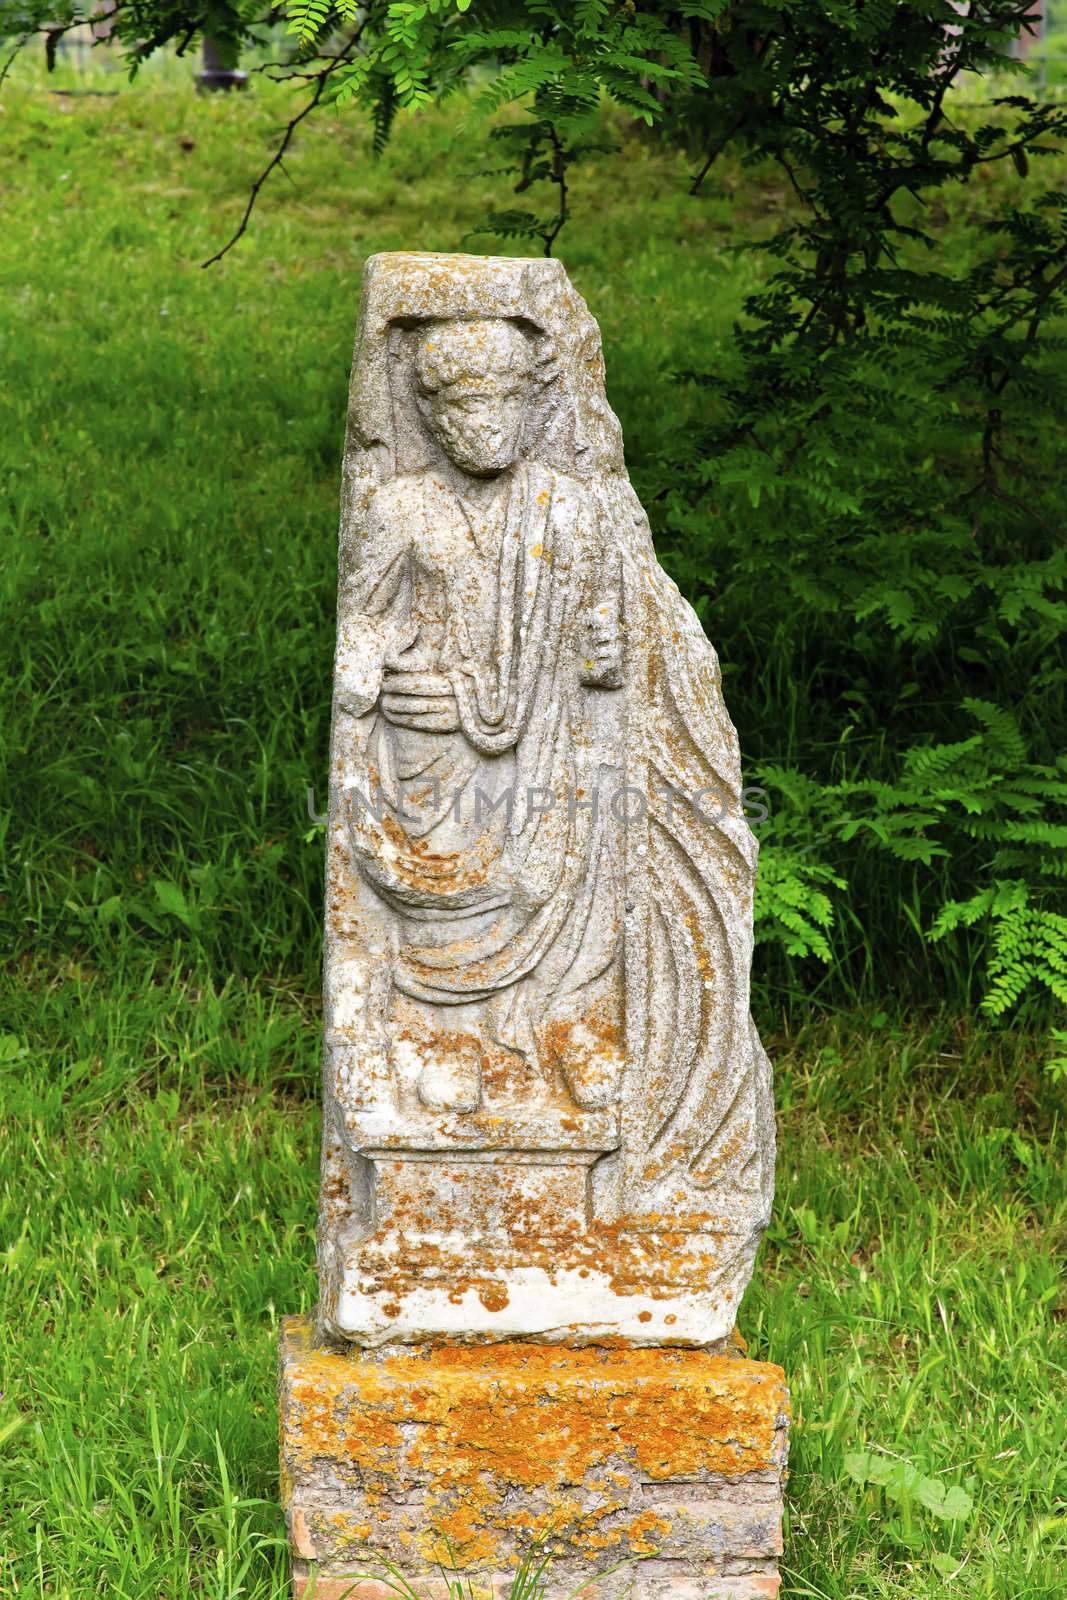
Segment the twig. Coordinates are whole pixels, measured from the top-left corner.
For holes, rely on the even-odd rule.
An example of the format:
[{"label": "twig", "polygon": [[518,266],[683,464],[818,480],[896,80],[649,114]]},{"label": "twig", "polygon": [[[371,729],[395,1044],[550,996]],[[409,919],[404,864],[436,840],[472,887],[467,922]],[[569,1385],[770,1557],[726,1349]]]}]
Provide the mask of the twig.
[{"label": "twig", "polygon": [[0,86],[5,81],[14,62],[19,54],[28,42],[32,35],[28,33],[20,37],[10,52],[0,69]]},{"label": "twig", "polygon": [[278,147],[265,167],[252,184],[242,218],[237,228],[228,241],[213,255],[201,263],[202,268],[206,268],[220,261],[238,242],[246,231],[260,192],[273,171],[281,166],[296,127],[304,120],[317,105],[323,93],[331,68],[320,76],[310,100],[287,124]]},{"label": "twig", "polygon": [[568,218],[568,188],[566,180],[566,163],[563,146],[554,123],[550,119],[547,123],[548,132],[554,153],[552,177],[559,191],[559,211],[554,226],[543,233],[545,258],[551,257],[555,241]]},{"label": "twig", "polygon": [[303,49],[291,59],[289,65],[294,70],[284,70],[286,64],[276,59],[272,59],[248,66],[249,75],[265,75],[273,82],[288,82],[302,79],[312,81],[320,76],[321,71],[295,71],[296,66],[310,67],[315,61],[322,61],[333,67],[350,56],[350,47],[358,41],[358,32],[338,54],[329,54],[325,50]]},{"label": "twig", "polygon": [[[104,20],[113,22],[126,6],[126,0],[115,0],[110,9],[95,11],[86,16],[79,16],[65,24],[43,24],[22,34],[0,68],[0,86],[5,81],[16,58],[31,39],[41,35],[44,39],[47,72],[54,71],[57,48],[65,34],[83,25],[91,26]],[[104,41],[97,38],[93,40],[93,47]]]},{"label": "twig", "polygon": [[[749,108],[745,106],[734,123],[711,149],[699,171],[693,176],[687,192],[693,197],[697,194],[716,159],[745,125],[749,116]],[[769,32],[766,37],[755,45],[754,52],[757,60],[761,62],[775,36]]]},{"label": "twig", "polygon": [[693,177],[689,186],[688,192],[692,197],[698,193],[707,175],[718,156],[739,130],[745,120],[742,115],[710,151],[700,169]]},{"label": "twig", "polygon": [[[1021,310],[1003,322],[997,330],[1001,336],[1017,323],[1027,318],[1027,330],[1021,344],[1031,346],[1036,341],[1048,302],[1067,284],[1067,263],[1056,271],[1051,278],[1043,281],[1029,312]],[[1009,372],[1001,381],[995,392],[1002,393],[1011,377]]]},{"label": "twig", "polygon": [[84,19],[80,16],[65,24],[57,24],[44,30],[44,34],[46,69],[49,74],[55,70],[57,48],[61,40],[66,34],[83,25]]},{"label": "twig", "polygon": [[201,263],[203,269],[219,262],[236,245],[247,229],[260,192],[274,170],[279,169],[288,177],[283,161],[296,128],[318,105],[330,76],[338,67],[349,59],[359,40],[362,30],[362,24],[353,34],[341,52],[329,59],[326,67],[316,75],[315,89],[305,106],[287,123],[278,146],[267,164],[251,186],[245,209],[239,225],[228,241],[216,253]]},{"label": "twig", "polygon": [[803,189],[790,160],[782,149],[778,149],[773,152],[774,158],[784,170],[791,187],[799,200],[804,204],[808,205],[817,220],[822,220],[822,214],[817,199],[814,194],[810,194]]},{"label": "twig", "polygon": [[690,196],[694,196],[698,193],[714,162],[745,124],[748,113],[746,108],[708,153],[703,165],[691,180],[688,191]]}]

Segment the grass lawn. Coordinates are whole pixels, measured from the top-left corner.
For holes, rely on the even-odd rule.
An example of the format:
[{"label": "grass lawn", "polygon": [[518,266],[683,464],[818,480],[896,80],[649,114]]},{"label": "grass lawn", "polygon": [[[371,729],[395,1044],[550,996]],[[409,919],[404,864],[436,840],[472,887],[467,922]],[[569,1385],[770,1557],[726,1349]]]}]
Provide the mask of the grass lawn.
[{"label": "grass lawn", "polygon": [[[0,350],[0,578],[4,716],[0,731],[0,1080],[4,1138],[0,1163],[0,1595],[64,1600],[283,1600],[288,1570],[276,1497],[274,1343],[279,1315],[313,1304],[321,836],[307,817],[307,786],[324,791],[339,455],[361,262],[373,249],[455,249],[499,192],[480,172],[492,159],[460,109],[406,123],[377,163],[355,116],[323,117],[303,134],[238,250],[209,272],[198,266],[228,235],[291,102],[263,80],[244,98],[198,99],[173,63],[127,91],[118,75],[59,79],[60,87],[122,92],[57,96],[28,67],[17,68],[0,101]],[[1061,1600],[1067,1586],[1066,1355],[1058,1282],[1065,1220],[1062,1126],[1033,1041],[942,1016],[824,1015],[778,1039],[769,1001],[761,1018],[776,1058],[781,1147],[777,1214],[740,1322],[753,1353],[784,1365],[796,1400],[784,1596]],[[730,246],[770,222],[785,200],[776,182],[729,168],[699,202],[687,198],[676,158],[624,133],[620,153],[578,181],[562,256],[603,327],[610,388],[637,472],[680,415],[671,367],[715,359],[757,265]]]}]

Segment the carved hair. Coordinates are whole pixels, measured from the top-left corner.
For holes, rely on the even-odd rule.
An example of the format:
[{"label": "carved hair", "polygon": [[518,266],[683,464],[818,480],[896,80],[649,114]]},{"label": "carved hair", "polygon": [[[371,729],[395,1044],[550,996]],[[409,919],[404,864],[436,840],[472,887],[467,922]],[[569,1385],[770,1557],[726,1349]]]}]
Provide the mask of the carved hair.
[{"label": "carved hair", "polygon": [[558,376],[559,366],[553,342],[532,326],[510,318],[457,319],[427,322],[421,327],[414,363],[415,380],[419,393],[428,396],[459,382],[477,381],[493,374],[510,373],[544,387]]}]

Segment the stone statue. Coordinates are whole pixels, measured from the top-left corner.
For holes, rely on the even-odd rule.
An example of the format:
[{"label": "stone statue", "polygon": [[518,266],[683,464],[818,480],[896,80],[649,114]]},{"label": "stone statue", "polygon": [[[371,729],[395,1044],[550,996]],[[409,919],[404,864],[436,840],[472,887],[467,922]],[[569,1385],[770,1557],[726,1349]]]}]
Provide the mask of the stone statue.
[{"label": "stone statue", "polygon": [[717,660],[693,612],[655,561],[646,519],[626,478],[619,427],[605,400],[598,329],[558,262],[398,254],[372,258],[365,272],[345,462],[331,772],[325,975],[325,1117],[320,1246],[323,1333],[367,1347],[441,1339],[712,1345],[729,1334],[772,1198],[773,1127],[768,1064],[748,1014],[756,844],[743,814],[737,739],[723,704]]},{"label": "stone statue", "polygon": [[605,1600],[774,1600],[790,1401],[781,1368],[745,1358],[730,1333],[770,1205],[774,1140],[768,1066],[747,1010],[756,844],[744,818],[737,741],[723,704],[717,660],[692,611],[656,562],[645,517],[626,479],[619,427],[606,402],[598,329],[557,261],[383,254],[366,265],[344,466],[327,865],[324,1103],[318,1319],[285,1318],[280,1341],[281,1486],[298,1600],[386,1600],[401,1581],[415,1594],[503,1597],[530,1553],[548,1600],[594,1589]]}]

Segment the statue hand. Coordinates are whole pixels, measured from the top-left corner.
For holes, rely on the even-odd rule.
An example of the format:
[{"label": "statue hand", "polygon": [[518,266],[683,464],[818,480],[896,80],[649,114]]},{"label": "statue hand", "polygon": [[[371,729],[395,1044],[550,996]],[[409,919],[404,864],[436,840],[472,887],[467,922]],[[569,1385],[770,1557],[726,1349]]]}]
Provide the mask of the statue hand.
[{"label": "statue hand", "polygon": [[378,697],[382,671],[381,641],[379,632],[372,626],[361,630],[353,628],[339,630],[335,668],[336,698],[341,709],[354,716],[362,716],[372,709]]},{"label": "statue hand", "polygon": [[584,612],[580,649],[581,654],[580,679],[586,685],[605,688],[620,687],[623,680],[622,667],[622,637],[617,611],[613,604],[591,606]]},{"label": "statue hand", "polygon": [[444,733],[455,731],[459,726],[458,706],[450,681],[445,675],[431,671],[409,671],[387,670],[383,679],[380,700],[381,710],[387,721],[393,725],[419,731]]},{"label": "statue hand", "polygon": [[342,710],[354,716],[363,716],[373,708],[378,699],[384,667],[387,671],[394,653],[410,646],[418,636],[418,623],[412,623],[398,630],[382,618],[358,613],[349,617],[339,626],[335,672],[337,701]]}]

